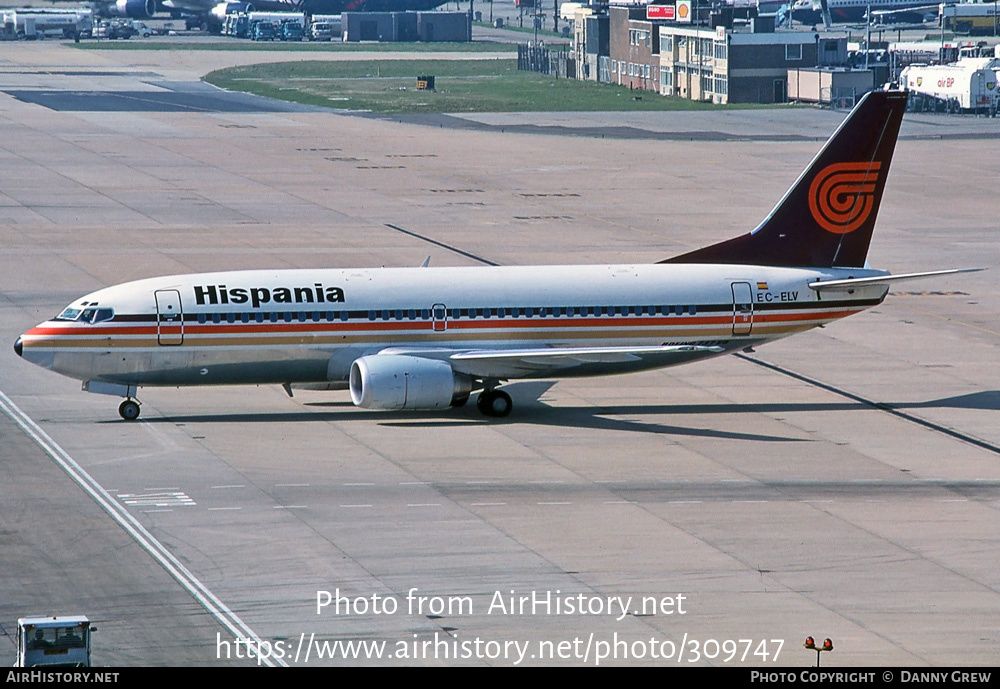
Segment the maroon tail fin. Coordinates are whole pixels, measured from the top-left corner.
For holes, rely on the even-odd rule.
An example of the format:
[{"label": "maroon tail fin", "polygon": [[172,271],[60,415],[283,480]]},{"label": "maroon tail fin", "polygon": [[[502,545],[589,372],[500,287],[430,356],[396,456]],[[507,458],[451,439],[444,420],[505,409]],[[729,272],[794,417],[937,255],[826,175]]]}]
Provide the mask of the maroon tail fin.
[{"label": "maroon tail fin", "polygon": [[765,220],[751,233],[665,260],[660,263],[695,263],[748,264],[796,267],[859,267],[864,266],[907,98],[904,92],[877,91],[865,95],[816,157]]}]

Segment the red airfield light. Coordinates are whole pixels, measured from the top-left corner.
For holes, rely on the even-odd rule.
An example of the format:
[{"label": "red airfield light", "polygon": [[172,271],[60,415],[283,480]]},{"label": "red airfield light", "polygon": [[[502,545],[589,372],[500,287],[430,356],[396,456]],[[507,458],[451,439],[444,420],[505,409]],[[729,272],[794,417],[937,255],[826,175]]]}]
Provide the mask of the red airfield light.
[{"label": "red airfield light", "polygon": [[821,646],[817,646],[814,637],[808,635],[803,645],[807,650],[815,650],[817,654],[817,660],[816,667],[820,667],[820,659],[822,651],[828,652],[834,649],[833,639],[827,638],[823,641]]}]

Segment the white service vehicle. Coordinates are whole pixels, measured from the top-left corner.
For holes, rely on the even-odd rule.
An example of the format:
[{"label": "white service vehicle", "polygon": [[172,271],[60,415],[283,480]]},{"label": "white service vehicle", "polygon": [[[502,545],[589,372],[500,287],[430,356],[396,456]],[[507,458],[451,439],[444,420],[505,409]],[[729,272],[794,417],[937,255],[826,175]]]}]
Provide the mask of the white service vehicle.
[{"label": "white service vehicle", "polygon": [[310,39],[314,41],[340,40],[342,37],[342,15],[338,14],[329,14],[327,15],[316,14],[312,15],[308,34]]},{"label": "white service vehicle", "polygon": [[61,36],[65,38],[73,38],[91,29],[93,22],[93,11],[88,8],[68,9],[22,8],[3,11],[3,24],[12,24],[18,37],[22,39],[34,39],[46,36]]},{"label": "white service vehicle", "polygon": [[82,616],[58,616],[28,617],[18,619],[16,636],[17,652],[15,667],[91,667],[91,628],[89,618]]},{"label": "white service vehicle", "polygon": [[330,23],[320,22],[318,23],[314,23],[310,26],[309,37],[310,41],[332,41],[333,37],[333,32]]},{"label": "white service vehicle", "polygon": [[997,83],[1000,58],[961,58],[957,63],[946,65],[932,65],[914,64],[905,68],[900,75],[901,84],[911,95],[911,109],[943,109],[949,112],[982,111],[995,115],[1000,104],[1000,90]]}]

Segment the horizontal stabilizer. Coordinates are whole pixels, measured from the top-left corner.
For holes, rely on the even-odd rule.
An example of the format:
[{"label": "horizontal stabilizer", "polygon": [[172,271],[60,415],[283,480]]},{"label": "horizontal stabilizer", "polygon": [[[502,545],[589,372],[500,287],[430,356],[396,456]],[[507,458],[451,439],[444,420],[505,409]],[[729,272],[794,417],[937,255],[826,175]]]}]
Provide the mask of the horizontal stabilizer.
[{"label": "horizontal stabilizer", "polygon": [[818,291],[845,291],[867,285],[887,285],[891,283],[937,276],[980,271],[984,268],[966,268],[964,269],[954,269],[915,273],[834,280],[811,282],[808,286],[812,289]]}]

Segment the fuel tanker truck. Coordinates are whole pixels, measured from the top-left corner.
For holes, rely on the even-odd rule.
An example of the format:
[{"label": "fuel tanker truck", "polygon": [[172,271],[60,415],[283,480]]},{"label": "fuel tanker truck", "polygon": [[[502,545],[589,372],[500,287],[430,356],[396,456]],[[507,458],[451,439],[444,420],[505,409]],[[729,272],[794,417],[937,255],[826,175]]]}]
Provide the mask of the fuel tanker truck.
[{"label": "fuel tanker truck", "polygon": [[995,116],[1000,105],[1000,89],[998,85],[998,72],[1000,68],[1000,46],[994,58],[966,57],[953,64],[941,65],[912,64],[903,70],[900,77],[901,86],[910,93],[910,109],[923,111],[930,110],[958,113],[963,112],[976,112]]}]

